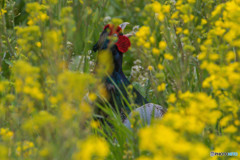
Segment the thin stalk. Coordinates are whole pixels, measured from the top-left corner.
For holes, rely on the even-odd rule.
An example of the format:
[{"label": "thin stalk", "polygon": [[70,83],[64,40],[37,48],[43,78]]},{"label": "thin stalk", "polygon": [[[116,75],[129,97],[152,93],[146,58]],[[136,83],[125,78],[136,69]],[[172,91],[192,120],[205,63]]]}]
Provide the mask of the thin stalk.
[{"label": "thin stalk", "polygon": [[15,57],[16,59],[15,53],[14,55],[14,51],[11,45],[9,40],[9,36],[7,32],[6,25],[5,17],[6,16],[2,15],[2,20],[3,28],[3,32],[5,37],[5,41],[6,40],[9,51],[11,57]]}]

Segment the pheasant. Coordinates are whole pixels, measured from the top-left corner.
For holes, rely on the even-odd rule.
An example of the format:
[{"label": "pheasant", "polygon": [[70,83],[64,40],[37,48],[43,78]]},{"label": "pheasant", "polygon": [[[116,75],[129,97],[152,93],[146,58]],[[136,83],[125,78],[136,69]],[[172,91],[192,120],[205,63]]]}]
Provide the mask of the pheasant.
[{"label": "pheasant", "polygon": [[[122,68],[123,54],[128,51],[128,50],[131,45],[129,38],[128,37],[132,34],[124,35],[123,32],[124,29],[129,22],[125,22],[120,25],[115,27],[115,26],[111,24],[107,24],[104,28],[97,43],[93,47],[93,52],[100,51],[99,54],[104,50],[108,50],[112,53],[113,63],[113,70],[108,77],[105,78],[105,83],[107,91],[111,96],[110,97],[109,102],[113,108],[120,111],[121,117],[126,126],[129,126],[129,122],[127,118],[131,111],[127,104],[128,103],[130,103],[128,92],[127,93],[126,88],[131,84],[123,72]],[[134,109],[140,113],[140,117],[149,119],[147,121],[149,124],[150,122],[151,115],[153,111],[153,105],[155,104],[149,103],[133,86],[132,92],[134,103],[141,107]],[[157,110],[156,109],[154,117],[160,117],[164,112],[163,108],[159,105],[155,105]],[[117,42],[110,42],[113,36],[117,37]],[[143,115],[143,111],[147,113],[147,116]],[[144,105],[147,104],[149,105]],[[126,102],[127,99],[127,103]]]}]

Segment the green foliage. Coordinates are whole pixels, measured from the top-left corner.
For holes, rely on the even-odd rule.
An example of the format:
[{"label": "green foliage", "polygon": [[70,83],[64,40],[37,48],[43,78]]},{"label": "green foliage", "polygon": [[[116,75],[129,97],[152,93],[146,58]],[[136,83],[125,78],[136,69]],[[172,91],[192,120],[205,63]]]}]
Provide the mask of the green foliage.
[{"label": "green foliage", "polygon": [[[226,152],[239,152],[240,108],[240,47],[240,0],[221,1],[217,0],[156,0],[60,0],[0,0],[0,136],[0,159],[125,159],[209,159],[209,151]],[[139,24],[139,29],[131,38],[131,47],[128,52],[124,53],[123,62],[123,71],[132,83],[126,90],[130,90],[134,87],[151,102],[164,106],[168,111],[161,120],[153,120],[151,126],[145,126],[137,113],[133,111],[129,120],[132,124],[130,129],[123,124],[118,110],[113,110],[107,101],[109,97],[101,78],[112,71],[112,63],[108,62],[113,57],[106,52],[102,57],[91,51],[106,23],[131,22],[124,31],[124,35],[130,32]],[[108,117],[101,122],[97,120],[94,111],[98,107]],[[94,70],[97,57],[105,65]],[[128,108],[135,109],[135,104],[131,101]],[[99,104],[99,98],[106,102]]]}]

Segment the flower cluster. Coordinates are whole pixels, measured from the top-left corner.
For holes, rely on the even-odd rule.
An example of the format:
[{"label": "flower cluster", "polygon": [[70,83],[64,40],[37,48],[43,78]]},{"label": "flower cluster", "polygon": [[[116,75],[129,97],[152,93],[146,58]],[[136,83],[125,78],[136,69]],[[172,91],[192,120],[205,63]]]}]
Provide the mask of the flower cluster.
[{"label": "flower cluster", "polygon": [[8,128],[1,128],[0,131],[1,138],[5,141],[8,141],[12,139],[14,135],[14,134],[11,130],[10,132]]},{"label": "flower cluster", "polygon": [[[7,46],[0,37],[1,68],[0,89],[0,117],[1,121],[0,130],[0,159],[10,159],[14,158],[25,159],[61,159],[64,157],[67,159],[76,158],[91,159],[94,157],[103,158],[108,156],[109,152],[109,148],[107,143],[104,139],[93,136],[89,136],[91,127],[85,127],[87,122],[93,121],[92,118],[93,108],[92,104],[96,99],[96,94],[93,92],[101,92],[101,82],[97,81],[95,77],[85,71],[82,73],[72,71],[68,69],[74,54],[73,47],[69,48],[69,46],[75,37],[76,29],[72,6],[59,6],[56,0],[43,1],[41,2],[27,2],[24,11],[28,15],[22,25],[16,25],[11,31],[15,38],[9,42],[9,46],[14,49],[14,57],[9,57],[6,50],[2,51],[2,45]],[[10,7],[9,2],[6,2],[6,10],[0,9],[0,19],[4,17],[6,12],[12,13],[14,9]],[[92,9],[88,7],[88,15],[92,14]],[[9,77],[4,77],[3,72],[8,72]],[[1,35],[2,38],[2,26],[6,27],[0,23]],[[106,60],[102,58],[104,65],[108,64]],[[76,147],[76,141],[80,144]],[[110,65],[107,69],[111,69]],[[6,31],[5,38],[8,32]],[[86,96],[89,95],[89,100]]]},{"label": "flower cluster", "polygon": [[[152,54],[149,59],[150,64],[148,68],[156,77],[152,81],[158,84],[157,90],[169,95],[166,101],[168,105],[168,111],[161,121],[155,122],[152,126],[141,129],[139,133],[140,139],[140,147],[142,155],[139,159],[175,159],[176,157],[186,159],[206,159],[208,154],[211,150],[218,151],[222,150],[231,152],[231,150],[236,151],[238,147],[236,145],[239,141],[239,137],[237,134],[239,131],[239,85],[240,87],[239,52],[238,46],[239,40],[239,19],[236,15],[239,11],[239,2],[233,0],[225,3],[215,4],[217,6],[212,8],[213,2],[209,1],[199,4],[195,1],[190,1],[180,0],[175,3],[167,2],[171,4],[171,10],[164,13],[161,9],[162,4],[155,1],[145,7],[148,12],[154,12],[156,17],[154,18],[155,24],[150,24],[150,17],[145,17],[149,25],[142,26],[136,35],[138,39],[136,43],[138,46],[142,46],[142,52],[147,55]],[[206,9],[202,16],[197,16],[196,12],[199,5]],[[149,49],[155,45],[150,44],[160,39],[158,48]],[[157,66],[159,70],[153,72],[153,65]],[[151,33],[154,33],[155,38],[151,38]],[[159,29],[161,31],[157,34],[154,32]],[[193,88],[188,88],[190,83]],[[173,60],[170,64],[167,60]],[[201,86],[200,89],[193,86]],[[156,55],[160,55],[165,54],[156,58]],[[199,151],[204,154],[198,155]],[[224,142],[225,146],[219,144]],[[236,147],[235,150],[230,144]],[[154,61],[150,58],[154,56]],[[163,13],[162,17],[159,13]]]},{"label": "flower cluster", "polygon": [[95,158],[102,159],[108,155],[109,154],[109,150],[108,145],[105,140],[102,139],[97,137],[88,137],[84,142],[81,142],[78,144],[78,148],[80,151],[74,154],[73,157],[74,160],[77,160],[81,159],[90,160],[94,157]]},{"label": "flower cluster", "polygon": [[[37,1],[33,0],[17,1],[10,0],[1,2],[0,17],[0,159],[82,159],[86,160],[97,159],[136,159],[140,160],[161,159],[209,159],[209,152],[239,152],[240,112],[240,47],[240,0],[235,0],[176,0],[167,0],[163,1],[151,0],[136,1],[132,0],[118,1],[108,1],[68,0],[60,3],[56,0],[47,0]],[[111,52],[103,50],[95,54],[91,49],[97,41],[105,23],[110,23],[117,25],[125,21],[131,23],[124,29],[123,34],[131,33],[131,47],[123,57],[122,61],[124,74],[133,83],[125,88],[130,93],[135,89],[150,102],[161,105],[168,110],[161,119],[152,119],[149,127],[144,123],[137,112],[132,112],[130,119],[131,124],[128,129],[122,122],[119,113],[112,109],[108,102],[110,95],[104,83],[105,78],[114,70],[114,60]],[[101,110],[106,117],[106,121],[102,115],[97,115],[95,110]],[[133,101],[129,104],[129,108],[136,107]],[[125,98],[130,99],[136,95],[130,94]],[[117,37],[109,40],[114,43]],[[128,31],[132,24],[133,30]]]}]

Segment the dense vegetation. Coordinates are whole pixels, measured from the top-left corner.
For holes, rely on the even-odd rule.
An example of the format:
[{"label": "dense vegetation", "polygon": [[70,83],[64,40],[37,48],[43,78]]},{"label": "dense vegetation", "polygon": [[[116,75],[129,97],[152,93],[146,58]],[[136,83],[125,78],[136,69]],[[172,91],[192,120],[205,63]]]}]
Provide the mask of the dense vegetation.
[{"label": "dense vegetation", "polygon": [[[136,159],[140,160],[157,159],[209,159],[210,151],[223,152],[235,152],[240,151],[240,59],[240,0],[103,0],[0,0],[0,143],[0,160],[11,159],[77,159]],[[161,120],[156,120],[149,126],[142,125],[137,114],[133,114],[131,118],[131,129],[126,128],[121,122],[120,116],[108,107],[95,103],[98,98],[107,98],[105,88],[99,77],[92,73],[96,60],[97,54],[91,51],[92,47],[97,40],[106,23],[119,24],[123,22],[130,22],[123,33],[127,33],[140,26],[135,35],[130,38],[132,44],[130,50],[124,54],[123,70],[136,89],[151,102],[164,106],[168,111]],[[92,118],[94,114],[94,107],[102,108],[109,116],[108,121],[112,126],[105,123],[101,124],[97,120]],[[108,57],[103,57],[103,64],[108,64]]]}]

